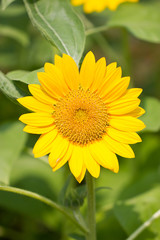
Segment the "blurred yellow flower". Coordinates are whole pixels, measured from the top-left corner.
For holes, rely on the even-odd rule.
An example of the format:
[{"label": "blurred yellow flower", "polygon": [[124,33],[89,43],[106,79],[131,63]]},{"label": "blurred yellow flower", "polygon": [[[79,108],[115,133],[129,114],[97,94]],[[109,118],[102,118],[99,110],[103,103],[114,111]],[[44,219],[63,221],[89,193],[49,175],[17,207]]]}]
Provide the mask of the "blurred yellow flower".
[{"label": "blurred yellow flower", "polygon": [[118,172],[119,166],[116,154],[128,158],[135,158],[134,152],[128,144],[133,144],[137,142],[141,142],[141,137],[135,132],[143,129],[145,125],[138,117],[142,115],[145,111],[139,106],[140,102],[138,98],[143,89],[135,88],[127,90],[130,81],[129,77],[121,77],[122,73],[121,69],[115,62],[106,66],[105,58],[101,58],[96,62],[93,53],[89,52],[85,57],[79,73],[78,68],[74,60],[69,56],[65,54],[61,57],[55,55],[55,64],[46,63],[44,67],[45,72],[39,72],[38,77],[40,84],[29,84],[29,90],[33,96],[29,96],[18,99],[19,103],[34,112],[25,114],[20,117],[20,121],[28,125],[23,130],[33,134],[41,134],[33,149],[34,156],[38,158],[43,156],[49,154],[49,162],[54,172],[60,168],[68,161],[71,172],[80,183],[83,179],[87,169],[93,177],[98,178],[100,171],[100,165],[116,173]]},{"label": "blurred yellow flower", "polygon": [[84,4],[84,10],[86,13],[90,13],[96,11],[96,12],[100,12],[104,10],[105,8],[109,8],[109,9],[114,11],[115,10],[116,10],[118,6],[122,3],[127,2],[137,2],[140,0],[71,0],[71,2],[74,6],[78,6]]}]

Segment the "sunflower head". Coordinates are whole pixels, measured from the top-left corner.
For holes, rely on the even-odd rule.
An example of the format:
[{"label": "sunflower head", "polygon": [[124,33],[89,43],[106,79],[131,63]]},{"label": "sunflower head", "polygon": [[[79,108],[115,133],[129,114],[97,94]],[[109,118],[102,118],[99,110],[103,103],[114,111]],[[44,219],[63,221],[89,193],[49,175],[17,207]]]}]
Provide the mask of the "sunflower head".
[{"label": "sunflower head", "polygon": [[111,9],[109,10],[115,11],[120,4],[126,2],[137,2],[140,0],[98,0],[100,1],[94,0],[71,0],[71,2],[74,6],[78,6],[83,4],[84,6],[84,11],[87,13],[91,13],[95,11],[97,12],[101,12],[102,11],[106,8]]},{"label": "sunflower head", "polygon": [[143,122],[137,118],[145,112],[139,105],[141,101],[137,98],[143,90],[138,88],[128,89],[130,77],[122,77],[122,72],[115,62],[106,66],[105,58],[101,58],[96,62],[93,53],[89,52],[85,57],[80,70],[80,72],[74,60],[69,56],[65,54],[61,57],[55,55],[55,64],[46,63],[44,67],[44,72],[37,73],[40,84],[29,84],[29,90],[33,96],[24,97],[18,99],[19,103],[34,112],[28,113],[21,116],[19,120],[28,125],[23,130],[33,134],[41,134],[33,149],[34,157],[40,157],[49,154],[49,163],[54,172],[60,168],[67,162],[72,173],[80,183],[83,179],[87,169],[93,177],[97,178],[100,173],[100,165],[116,173],[120,170],[116,154],[128,158],[134,158],[134,153],[129,145],[138,142],[142,140],[136,132],[142,130],[145,126]]}]

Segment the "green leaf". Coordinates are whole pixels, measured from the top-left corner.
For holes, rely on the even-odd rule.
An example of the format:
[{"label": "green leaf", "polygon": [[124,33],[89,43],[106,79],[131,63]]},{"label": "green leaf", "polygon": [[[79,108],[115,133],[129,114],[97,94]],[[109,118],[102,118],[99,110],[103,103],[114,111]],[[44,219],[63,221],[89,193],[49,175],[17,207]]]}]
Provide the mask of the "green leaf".
[{"label": "green leaf", "polygon": [[[0,10],[0,32],[2,37],[6,37],[12,40],[12,41],[15,40],[19,43],[24,47],[28,46],[30,42],[30,37],[27,33],[26,29],[27,29],[28,20],[27,15],[26,15],[24,6],[22,6],[14,5],[4,11]],[[7,3],[7,0],[4,0],[5,3]]]},{"label": "green leaf", "polygon": [[112,16],[109,20],[107,24],[108,29],[109,28],[114,27],[125,27],[129,31],[136,37],[142,40],[143,40],[155,43],[160,43],[160,28],[159,24],[160,20],[160,3],[158,2],[153,2],[151,1],[147,3],[128,3],[120,5],[118,9],[114,12]]},{"label": "green leaf", "polygon": [[82,23],[78,17],[72,9],[71,5],[70,5],[69,1],[65,0],[43,0],[39,1],[29,0],[24,0],[25,6],[30,18],[32,22],[40,31],[47,39],[51,44],[56,46],[61,52],[61,53],[65,53],[71,56],[76,62],[78,64],[81,57],[84,49],[85,37],[84,28]]},{"label": "green leaf", "polygon": [[0,73],[0,90],[6,95],[13,100],[18,98],[23,97],[25,96],[24,92],[23,92],[17,87],[16,86],[14,82],[13,82],[8,78],[1,72]]},{"label": "green leaf", "polygon": [[65,199],[67,192],[68,189],[71,181],[71,174],[70,174],[65,182],[65,183],[61,190],[59,195],[58,200],[60,204],[65,205]]},{"label": "green leaf", "polygon": [[144,108],[146,112],[141,118],[142,122],[143,120],[146,125],[146,129],[145,130],[156,132],[160,130],[160,101],[158,99],[151,97],[146,97],[143,101],[143,108]]},{"label": "green leaf", "polygon": [[1,6],[2,10],[5,10],[11,3],[15,1],[16,0],[1,0]]},{"label": "green leaf", "polygon": [[23,31],[19,29],[12,26],[9,26],[0,24],[0,32],[2,36],[9,37],[17,41],[21,44],[23,45],[21,46],[27,46],[29,43],[29,38],[27,34]]},{"label": "green leaf", "polygon": [[37,72],[42,72],[45,70],[42,68],[39,69],[35,70],[31,72],[22,70],[17,70],[9,72],[6,76],[10,79],[14,81],[15,86],[22,90],[22,91],[27,94],[25,95],[30,95],[30,93],[28,89],[28,84],[39,84],[38,78],[37,76]]},{"label": "green leaf", "polygon": [[6,75],[9,79],[14,80],[21,80],[24,76],[25,75],[29,73],[29,71],[23,70],[15,70],[10,72],[9,71]]},{"label": "green leaf", "polygon": [[12,80],[14,80],[22,82],[26,84],[39,84],[38,78],[37,76],[37,72],[44,72],[44,70],[45,69],[41,68],[30,72],[22,70],[18,70],[12,71],[7,74],[7,78],[8,77]]},{"label": "green leaf", "polygon": [[[125,201],[118,201],[114,208],[115,214],[119,222],[123,227],[127,233],[129,235],[135,231],[138,228],[146,221],[151,218],[154,213],[159,209],[160,190],[160,186],[157,186],[152,189],[144,193],[132,198]],[[159,226],[160,222],[160,219],[158,219],[155,221],[143,232],[140,235],[136,240],[149,240],[153,239],[156,240],[160,239],[160,230]]]},{"label": "green leaf", "polygon": [[74,233],[73,233],[69,235],[71,238],[71,239],[80,240],[85,240],[85,237],[81,235]]},{"label": "green leaf", "polygon": [[10,179],[10,175],[13,164],[20,154],[25,144],[27,135],[22,131],[23,127],[23,125],[22,124],[18,122],[13,122],[15,123],[10,123],[1,125],[0,128],[0,157],[0,182],[4,184],[9,184]]},{"label": "green leaf", "polygon": [[[10,19],[9,18],[12,17],[16,17],[24,15],[26,13],[25,9],[26,8],[22,5],[15,4],[15,5],[10,6],[10,8],[7,8],[6,11],[0,11],[0,17],[5,18],[3,17],[7,18],[8,18],[8,19],[7,22],[8,23]],[[17,22],[17,19],[13,19],[16,20]]]}]

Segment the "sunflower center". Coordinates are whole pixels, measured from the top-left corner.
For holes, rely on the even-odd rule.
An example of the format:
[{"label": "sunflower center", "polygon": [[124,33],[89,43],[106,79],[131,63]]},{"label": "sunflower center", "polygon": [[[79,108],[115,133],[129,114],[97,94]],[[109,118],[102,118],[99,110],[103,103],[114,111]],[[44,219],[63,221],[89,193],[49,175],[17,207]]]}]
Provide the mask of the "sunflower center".
[{"label": "sunflower center", "polygon": [[79,122],[83,122],[87,120],[88,113],[87,115],[86,109],[77,109],[75,112],[75,117],[78,123]]},{"label": "sunflower center", "polygon": [[55,119],[55,124],[57,129],[60,134],[74,144],[83,146],[85,145],[101,139],[106,132],[106,128],[108,125],[108,117],[106,105],[98,95],[94,93],[92,93],[88,90],[86,91],[81,88],[79,89],[70,91],[65,97],[60,99],[55,106],[55,110],[53,115]]}]

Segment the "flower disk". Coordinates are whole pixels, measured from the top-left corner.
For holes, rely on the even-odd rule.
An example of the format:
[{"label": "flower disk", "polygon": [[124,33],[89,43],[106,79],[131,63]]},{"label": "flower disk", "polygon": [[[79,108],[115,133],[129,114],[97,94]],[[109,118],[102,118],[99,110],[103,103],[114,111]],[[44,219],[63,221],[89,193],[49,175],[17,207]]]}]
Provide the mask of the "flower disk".
[{"label": "flower disk", "polygon": [[108,124],[108,118],[106,105],[103,102],[98,96],[99,95],[89,92],[91,91],[84,91],[81,87],[80,89],[71,91],[64,98],[59,101],[55,107],[54,117],[55,121],[56,129],[57,127],[59,133],[61,133],[63,137],[67,138],[71,143],[79,145],[84,146],[97,140],[100,140],[106,132],[106,127]]},{"label": "flower disk", "polygon": [[97,178],[100,173],[100,165],[116,173],[120,169],[116,155],[117,154],[123,157],[133,158],[134,154],[129,144],[141,142],[141,139],[136,132],[141,130],[145,127],[144,123],[137,118],[144,114],[144,110],[139,106],[140,102],[138,97],[143,90],[137,88],[133,89],[127,89],[131,78],[121,76],[121,69],[116,63],[112,63],[107,66],[104,58],[99,59],[96,63],[93,53],[89,52],[85,57],[79,73],[78,68],[74,60],[69,56],[65,54],[61,57],[55,55],[55,64],[46,63],[44,68],[45,72],[38,73],[38,77],[40,84],[29,84],[29,90],[33,96],[30,96],[18,99],[19,103],[34,112],[21,115],[20,120],[27,125],[23,131],[34,134],[41,134],[33,149],[34,157],[40,157],[49,154],[49,162],[54,172],[62,167],[68,161],[71,172],[80,183],[83,179],[87,169],[92,176]]},{"label": "flower disk", "polygon": [[108,8],[113,11],[117,9],[117,8],[121,3],[128,2],[137,2],[140,0],[98,0],[100,1],[94,0],[71,0],[71,2],[74,6],[78,6],[83,4],[84,6],[84,10],[86,13],[90,13],[96,11],[96,12],[100,12],[104,10],[106,8]]}]

